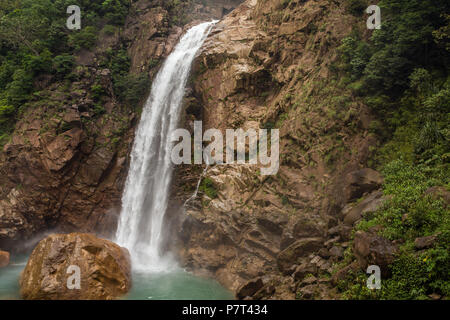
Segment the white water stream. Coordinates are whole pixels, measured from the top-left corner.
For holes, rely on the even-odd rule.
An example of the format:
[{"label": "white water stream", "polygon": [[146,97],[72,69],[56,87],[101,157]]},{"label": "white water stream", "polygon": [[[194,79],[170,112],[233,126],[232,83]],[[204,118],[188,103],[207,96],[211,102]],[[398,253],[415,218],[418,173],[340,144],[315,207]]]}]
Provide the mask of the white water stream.
[{"label": "white water stream", "polygon": [[173,51],[166,60],[157,75],[153,83],[150,95],[144,107],[139,125],[137,129],[131,154],[131,161],[124,192],[122,198],[122,209],[116,234],[116,241],[130,251],[134,269],[144,271],[157,272],[166,271],[173,268],[175,264],[169,255],[162,253],[161,246],[165,236],[163,232],[164,218],[167,208],[173,168],[170,155],[171,149],[171,134],[177,127],[186,84],[194,58],[210,31],[215,22],[208,22],[196,26],[187,31]]}]

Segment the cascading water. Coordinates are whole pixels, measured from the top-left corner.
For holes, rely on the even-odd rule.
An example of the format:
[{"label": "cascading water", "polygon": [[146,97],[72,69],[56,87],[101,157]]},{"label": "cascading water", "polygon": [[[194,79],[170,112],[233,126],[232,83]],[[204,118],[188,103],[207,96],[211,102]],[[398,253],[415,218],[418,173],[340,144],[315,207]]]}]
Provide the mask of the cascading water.
[{"label": "cascading water", "polygon": [[115,240],[130,251],[135,269],[147,271],[166,271],[174,264],[169,257],[161,252],[163,222],[168,203],[169,189],[172,175],[171,150],[171,133],[175,130],[179,120],[180,108],[184,94],[187,80],[193,60],[216,21],[199,24],[187,31],[161,68],[153,83],[151,92],[143,110],[139,126],[136,132],[134,143],[131,154],[131,161],[124,192],[122,198],[122,208]]}]

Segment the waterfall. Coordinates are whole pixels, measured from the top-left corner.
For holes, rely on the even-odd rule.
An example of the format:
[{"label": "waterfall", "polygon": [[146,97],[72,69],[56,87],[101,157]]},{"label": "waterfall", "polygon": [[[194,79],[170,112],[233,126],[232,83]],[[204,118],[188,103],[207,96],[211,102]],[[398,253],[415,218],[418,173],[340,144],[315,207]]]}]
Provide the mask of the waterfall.
[{"label": "waterfall", "polygon": [[131,154],[131,161],[124,192],[122,196],[122,208],[116,234],[116,241],[122,246],[128,248],[131,254],[134,268],[138,270],[153,271],[157,272],[166,270],[173,265],[173,261],[161,251],[161,245],[164,238],[163,229],[164,218],[168,203],[169,191],[173,168],[170,155],[171,149],[171,133],[177,128],[182,101],[191,66],[197,52],[200,48],[216,21],[201,24],[189,29],[166,60],[154,80],[150,94],[142,112],[141,120],[137,129]]}]

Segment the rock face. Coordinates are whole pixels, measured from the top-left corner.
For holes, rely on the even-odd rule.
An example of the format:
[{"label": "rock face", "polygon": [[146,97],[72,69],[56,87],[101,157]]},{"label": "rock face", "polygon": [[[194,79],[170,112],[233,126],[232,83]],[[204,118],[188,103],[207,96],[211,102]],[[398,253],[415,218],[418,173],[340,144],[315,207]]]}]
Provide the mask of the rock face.
[{"label": "rock face", "polygon": [[5,267],[9,265],[10,257],[10,256],[9,252],[4,251],[0,250],[0,268]]},{"label": "rock face", "polygon": [[239,299],[243,299],[246,297],[250,297],[252,296],[259,290],[263,287],[263,281],[261,278],[257,278],[250,281],[243,285],[237,292],[236,297]]},{"label": "rock face", "polygon": [[379,266],[383,276],[387,276],[391,273],[388,267],[394,260],[397,249],[390,241],[382,237],[378,236],[363,231],[359,231],[355,234],[353,251],[362,270],[365,271],[369,265],[375,265]]},{"label": "rock face", "polygon": [[[32,253],[20,279],[21,294],[24,299],[33,300],[47,299],[52,300],[70,300],[113,299],[127,293],[131,286],[131,270],[130,257],[128,251],[109,241],[97,238],[89,234],[71,233],[73,234],[59,234],[51,235],[40,241]],[[78,267],[80,274],[79,289],[73,287],[76,283],[73,276],[77,274],[73,266]]]},{"label": "rock face", "polygon": [[380,208],[386,200],[381,191],[374,191],[365,198],[359,203],[355,206],[348,205],[350,206],[343,209],[344,219],[344,223],[347,225],[352,226],[363,218],[367,213],[374,212]]},{"label": "rock face", "polygon": [[426,249],[432,247],[436,241],[437,236],[431,235],[433,236],[429,236],[417,238],[415,239],[414,244],[415,248],[419,250],[424,249]]},{"label": "rock face", "polygon": [[280,271],[286,273],[290,270],[293,265],[298,264],[300,258],[307,256],[323,247],[323,240],[319,238],[304,238],[299,240],[298,240],[282,251],[278,256],[277,261]]},{"label": "rock face", "polygon": [[359,198],[364,194],[375,190],[379,188],[383,182],[382,176],[376,171],[372,169],[368,168],[363,168],[365,169],[355,171],[348,173],[345,180],[346,184],[344,188],[344,197],[349,201],[355,200]]},{"label": "rock face", "polygon": [[[21,250],[21,240],[29,240],[42,231],[53,230],[64,232],[94,232],[108,238],[115,229],[121,203],[121,196],[127,173],[135,126],[138,120],[134,110],[138,110],[138,105],[124,106],[118,99],[113,91],[112,74],[102,63],[111,49],[126,48],[131,58],[131,74],[136,75],[149,74],[151,78],[155,75],[161,62],[172,50],[183,32],[182,25],[197,19],[219,18],[239,4],[241,0],[206,0],[189,7],[188,1],[179,1],[173,6],[166,1],[156,0],[133,1],[124,27],[113,35],[100,32],[98,41],[91,51],[81,50],[77,55],[72,81],[66,89],[66,81],[52,81],[51,85],[40,84],[43,96],[33,100],[30,106],[24,109],[9,142],[0,153],[0,247],[9,250]],[[100,85],[105,93],[99,102],[90,88]]]},{"label": "rock face", "polygon": [[[178,248],[187,268],[206,270],[223,284],[235,292],[250,280],[267,275],[275,289],[269,297],[288,299],[297,296],[291,278],[297,267],[317,256],[320,249],[347,241],[350,234],[343,226],[337,234],[328,234],[327,230],[338,225],[342,209],[348,202],[343,193],[344,186],[348,186],[349,198],[360,197],[379,188],[380,177],[375,171],[365,168],[376,140],[369,130],[371,119],[369,110],[346,89],[338,86],[331,76],[330,68],[342,39],[350,33],[352,23],[358,23],[355,18],[345,13],[345,1],[263,0],[247,0],[218,23],[212,31],[195,62],[183,119],[187,129],[192,130],[194,120],[203,121],[203,129],[216,128],[224,133],[226,129],[243,129],[278,128],[280,132],[280,168],[276,175],[263,177],[257,165],[222,165],[207,169],[206,179],[212,192],[201,191],[196,199],[190,202],[180,226],[181,239]],[[204,167],[179,167],[176,174],[173,198],[181,204],[192,195]],[[330,270],[330,265],[320,256],[315,269]],[[335,259],[341,259],[335,248]],[[298,273],[298,280],[304,274]]]}]

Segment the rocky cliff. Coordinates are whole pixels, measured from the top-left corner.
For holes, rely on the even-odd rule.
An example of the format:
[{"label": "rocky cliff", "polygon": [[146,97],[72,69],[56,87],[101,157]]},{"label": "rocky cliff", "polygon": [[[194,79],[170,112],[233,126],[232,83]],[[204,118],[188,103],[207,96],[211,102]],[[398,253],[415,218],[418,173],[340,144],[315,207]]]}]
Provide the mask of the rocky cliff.
[{"label": "rocky cliff", "polygon": [[[380,228],[394,220],[401,231],[404,226],[414,230],[428,218],[421,214],[428,207],[420,201],[435,188],[439,189],[448,205],[448,192],[441,180],[423,182],[425,174],[416,174],[412,167],[393,166],[400,177],[418,188],[413,192],[409,185],[389,187],[409,195],[404,198],[397,195],[396,205],[405,202],[409,205],[386,215],[388,220],[374,223],[351,235],[356,223],[380,208],[390,197],[379,190],[385,179],[372,168],[373,153],[380,145],[375,117],[351,85],[357,83],[342,72],[344,62],[339,58],[343,40],[355,31],[363,49],[351,55],[352,63],[362,63],[358,54],[366,54],[370,32],[361,16],[362,2],[338,0],[188,0],[182,1],[140,0],[133,3],[124,27],[114,32],[101,33],[94,49],[77,51],[76,66],[70,79],[51,79],[46,74],[36,79],[35,86],[42,90],[23,108],[10,140],[4,147],[0,157],[0,249],[15,250],[49,230],[94,232],[108,237],[115,230],[134,131],[145,95],[131,106],[123,103],[114,91],[113,70],[101,62],[113,52],[125,48],[130,58],[130,74],[152,78],[187,27],[202,20],[223,18],[214,28],[194,63],[180,126],[193,130],[195,120],[203,120],[203,129],[280,129],[280,168],[276,175],[262,176],[257,165],[177,166],[166,225],[175,236],[168,238],[167,247],[178,252],[183,265],[192,271],[215,277],[241,299],[340,298],[336,285],[349,274],[373,264],[379,265],[383,276],[389,277],[391,264],[403,239],[389,240],[379,234]],[[408,234],[413,241],[414,258],[427,273],[429,256],[425,249],[433,247],[438,235],[435,229]],[[414,149],[413,145],[404,146],[404,137],[417,129],[415,124],[398,135],[402,151]],[[441,261],[448,261],[446,239]],[[404,101],[417,101],[412,90]],[[417,201],[416,219],[409,211]],[[197,197],[191,198],[199,181],[200,186]],[[435,34],[443,40],[445,28]],[[381,110],[386,100],[376,100]],[[440,138],[440,133],[433,134],[430,141]],[[443,267],[437,279],[448,273]],[[440,106],[440,97],[435,98],[432,102]],[[432,165],[436,158],[425,161]]]},{"label": "rocky cliff", "polygon": [[134,130],[145,95],[131,105],[125,105],[113,90],[112,72],[104,62],[115,51],[125,48],[130,58],[130,74],[154,76],[162,59],[170,53],[183,31],[183,26],[193,21],[214,17],[220,18],[236,6],[240,1],[234,0],[212,1],[181,1],[174,5],[159,0],[149,1],[140,0],[133,3],[123,28],[110,32],[100,32],[95,46],[90,50],[81,49],[76,55],[76,65],[71,79],[61,80],[55,79],[50,75],[42,75],[35,84],[41,91],[24,107],[9,141],[4,147],[0,155],[0,248],[19,250],[29,242],[34,245],[41,236],[34,236],[50,231],[87,231],[109,236],[114,231],[120,209],[120,201],[128,165],[128,156],[133,138]]},{"label": "rocky cliff", "polygon": [[[248,0],[217,24],[205,44],[202,52],[195,63],[191,86],[192,92],[187,102],[186,120],[188,128],[192,128],[192,120],[203,120],[203,130],[210,128],[280,128],[280,169],[277,175],[263,177],[256,166],[226,165],[209,168],[206,175],[207,185],[196,200],[190,204],[181,227],[181,254],[186,265],[195,271],[201,269],[213,275],[226,286],[236,291],[248,281],[256,277],[263,278],[256,297],[295,298],[300,283],[307,274],[332,274],[332,263],[339,260],[350,236],[351,225],[343,225],[344,206],[379,187],[382,180],[378,173],[365,169],[376,139],[369,131],[371,116],[366,107],[345,88],[332,70],[341,41],[351,30],[351,25],[365,23],[346,13],[343,1],[259,0]],[[182,184],[196,181],[192,168],[180,169],[178,181]],[[316,283],[317,295],[332,296],[332,290],[322,290],[326,283]],[[185,191],[180,188],[176,191],[179,198],[183,198]]]}]

